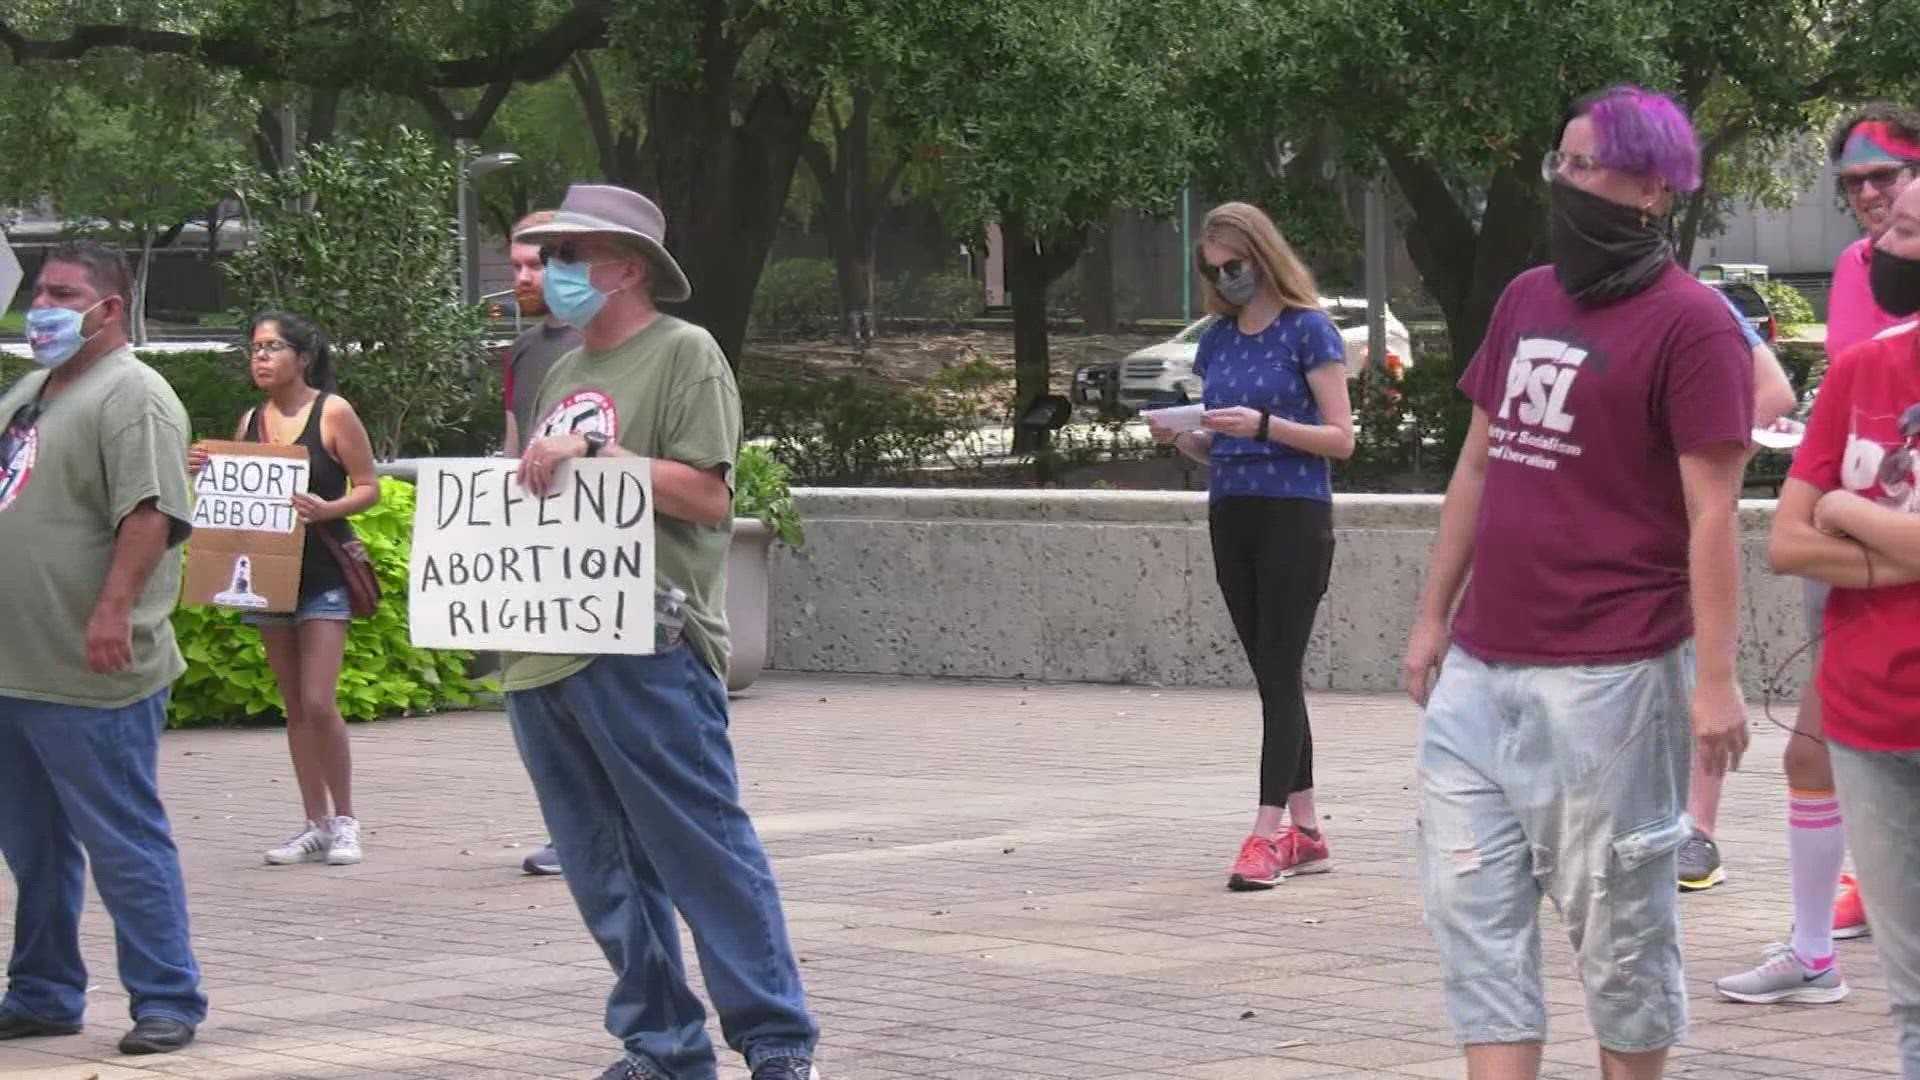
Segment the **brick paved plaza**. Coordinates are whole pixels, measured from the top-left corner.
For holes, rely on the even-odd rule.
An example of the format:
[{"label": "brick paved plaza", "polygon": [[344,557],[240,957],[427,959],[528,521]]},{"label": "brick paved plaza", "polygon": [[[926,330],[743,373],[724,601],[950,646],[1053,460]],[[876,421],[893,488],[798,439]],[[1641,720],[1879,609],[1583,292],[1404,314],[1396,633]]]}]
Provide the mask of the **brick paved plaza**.
[{"label": "brick paved plaza", "polygon": [[[1403,699],[1316,697],[1316,759],[1338,872],[1259,894],[1228,894],[1223,873],[1249,821],[1257,736],[1252,693],[775,676],[736,702],[735,731],[750,803],[773,854],[824,1037],[819,1060],[828,1079],[1178,1077],[1220,1080],[1462,1076],[1441,1012],[1433,945],[1420,923],[1413,857],[1412,709]],[[297,823],[297,800],[277,729],[174,734],[163,742],[163,782],[186,858],[196,936],[214,1012],[191,1051],[163,1059],[119,1059],[111,1048],[126,1026],[107,921],[95,903],[85,924],[96,986],[88,1031],[72,1038],[0,1045],[0,1076],[23,1078],[374,1078],[594,1077],[618,1052],[599,1024],[607,973],[558,880],[521,877],[517,864],[543,831],[502,715],[470,714],[355,727],[354,750],[368,861],[357,868],[266,868],[258,853]],[[1730,883],[1684,901],[1696,1025],[1670,1076],[1843,1078],[1895,1075],[1882,981],[1869,942],[1840,946],[1854,996],[1841,1006],[1758,1008],[1713,999],[1711,977],[1749,965],[1788,928],[1779,731],[1762,724],[1749,771],[1729,783],[1722,829]],[[1563,938],[1547,935],[1556,1027],[1549,1076],[1593,1076],[1593,1053]]]}]

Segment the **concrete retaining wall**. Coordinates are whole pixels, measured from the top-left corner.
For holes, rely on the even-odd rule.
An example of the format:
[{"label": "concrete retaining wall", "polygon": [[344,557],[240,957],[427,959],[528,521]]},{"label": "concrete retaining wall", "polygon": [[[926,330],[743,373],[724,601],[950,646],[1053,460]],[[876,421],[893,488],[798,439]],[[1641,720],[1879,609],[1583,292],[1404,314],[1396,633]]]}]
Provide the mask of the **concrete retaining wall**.
[{"label": "concrete retaining wall", "polygon": [[[813,489],[796,492],[808,542],[799,550],[777,548],[772,569],[771,667],[784,670],[1210,686],[1250,686],[1251,677],[1214,582],[1203,494],[1165,492]],[[1438,520],[1439,497],[1347,495],[1336,499],[1337,551],[1330,592],[1322,609],[1306,662],[1310,688],[1385,693],[1399,689],[1400,662]],[[1772,502],[1742,503],[1742,677],[1757,707],[1763,683],[1804,640],[1800,582],[1774,577],[1766,568],[1765,549]],[[1796,696],[1807,669],[1802,656],[1781,676],[1787,696]]]}]

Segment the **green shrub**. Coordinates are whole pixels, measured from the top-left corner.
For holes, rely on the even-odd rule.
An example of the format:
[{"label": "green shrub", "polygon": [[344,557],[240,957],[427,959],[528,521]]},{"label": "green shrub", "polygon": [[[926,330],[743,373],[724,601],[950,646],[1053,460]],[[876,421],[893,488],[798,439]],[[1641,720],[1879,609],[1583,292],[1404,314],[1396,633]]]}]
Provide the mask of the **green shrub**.
[{"label": "green shrub", "polygon": [[828,337],[835,333],[840,319],[840,299],[835,271],[829,260],[790,258],[772,263],[763,273],[755,296],[751,319],[755,335],[799,339]]},{"label": "green shrub", "polygon": [[[337,694],[342,714],[350,720],[365,720],[470,705],[479,686],[465,675],[470,652],[421,650],[409,643],[407,589],[414,497],[413,486],[389,478],[381,481],[381,504],[351,520],[375,564],[384,595],[374,618],[352,622]],[[237,611],[207,606],[181,606],[173,617],[174,628],[188,668],[174,686],[168,715],[171,727],[187,727],[255,722],[283,712],[283,702],[257,632],[241,624]]]},{"label": "green shrub", "polygon": [[943,271],[924,275],[903,274],[889,281],[875,284],[876,307],[882,316],[906,317],[926,319],[939,326],[959,326],[979,316],[984,309],[984,295],[981,285],[963,273]]},{"label": "green shrub", "polygon": [[805,485],[859,485],[902,480],[931,462],[949,461],[948,453],[972,428],[930,392],[881,386],[849,376],[830,380],[753,379],[742,382],[742,405],[747,437],[771,439],[771,454],[792,470],[793,478]]},{"label": "green shrub", "polygon": [[[230,439],[240,416],[262,398],[247,376],[245,364],[237,350],[164,351],[136,350],[136,356],[167,378],[189,415],[193,438]],[[0,354],[0,388],[8,386],[35,367],[30,360],[8,354]]]},{"label": "green shrub", "polygon": [[1797,288],[1787,282],[1770,280],[1754,283],[1754,287],[1764,298],[1781,328],[1813,324],[1816,320],[1812,305]]},{"label": "green shrub", "polygon": [[741,448],[734,471],[734,516],[758,519],[768,527],[778,541],[791,547],[797,547],[805,541],[789,481],[791,470],[763,446],[748,445]]}]

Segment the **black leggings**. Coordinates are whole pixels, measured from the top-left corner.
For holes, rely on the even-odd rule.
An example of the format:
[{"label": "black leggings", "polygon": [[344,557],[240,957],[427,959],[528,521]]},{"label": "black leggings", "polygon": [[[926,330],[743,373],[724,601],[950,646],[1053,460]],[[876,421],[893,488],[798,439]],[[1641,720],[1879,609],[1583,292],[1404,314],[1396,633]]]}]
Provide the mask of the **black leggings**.
[{"label": "black leggings", "polygon": [[1316,500],[1260,497],[1228,497],[1213,502],[1210,512],[1210,534],[1218,583],[1252,668],[1261,700],[1264,723],[1260,776],[1260,806],[1285,806],[1290,793],[1312,789],[1312,742],[1303,681],[1303,662],[1319,604],[1328,587],[1334,546],[1330,503]]}]

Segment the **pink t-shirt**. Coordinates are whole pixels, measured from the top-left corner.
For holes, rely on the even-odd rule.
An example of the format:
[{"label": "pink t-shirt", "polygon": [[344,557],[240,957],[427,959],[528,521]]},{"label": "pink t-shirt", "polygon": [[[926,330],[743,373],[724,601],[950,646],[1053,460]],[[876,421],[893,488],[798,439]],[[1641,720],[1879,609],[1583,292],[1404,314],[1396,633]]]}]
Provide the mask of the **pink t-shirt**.
[{"label": "pink t-shirt", "polygon": [[1882,310],[1874,301],[1869,278],[1872,244],[1871,238],[1863,237],[1843,251],[1836,262],[1829,291],[1826,351],[1830,359],[1837,358],[1848,349],[1905,320]]},{"label": "pink t-shirt", "polygon": [[[1909,330],[1850,349],[1823,380],[1804,442],[1795,457],[1790,475],[1825,492],[1842,488],[1896,511],[1920,514],[1920,436],[1902,435],[1901,418],[1920,406],[1920,332]],[[1861,750],[1907,752],[1920,750],[1920,584],[1868,589],[1833,588],[1826,606],[1817,685],[1824,710],[1827,737]]]},{"label": "pink t-shirt", "polygon": [[1687,518],[1678,455],[1717,444],[1748,442],[1753,418],[1753,366],[1750,352],[1718,295],[1672,264],[1661,278],[1639,294],[1600,309],[1582,309],[1559,287],[1551,267],[1533,269],[1514,280],[1501,297],[1485,339],[1459,386],[1489,418],[1489,461],[1475,530],[1471,577],[1454,625],[1454,642],[1483,661],[1547,666],[1627,662],[1661,655],[1691,637]]}]

